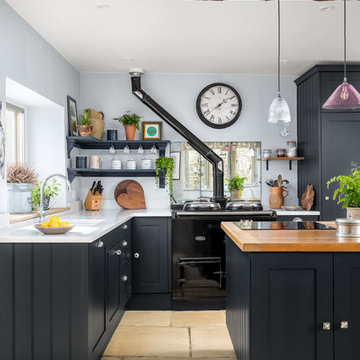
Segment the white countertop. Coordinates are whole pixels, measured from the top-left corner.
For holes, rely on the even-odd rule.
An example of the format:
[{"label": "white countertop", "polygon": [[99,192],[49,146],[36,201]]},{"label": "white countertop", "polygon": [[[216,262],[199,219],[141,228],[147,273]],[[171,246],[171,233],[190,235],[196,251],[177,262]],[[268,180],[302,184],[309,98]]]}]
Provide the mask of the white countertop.
[{"label": "white countertop", "polygon": [[313,211],[299,210],[291,211],[279,209],[269,209],[275,211],[277,215],[282,216],[299,216],[297,217],[306,216],[320,216],[320,211]]},{"label": "white countertop", "polygon": [[[25,223],[11,225],[1,228],[0,237],[0,243],[91,243],[112,230],[134,217],[170,217],[171,213],[170,209],[123,210],[112,210],[88,211],[73,211],[62,213],[58,215],[61,221],[68,221],[70,225],[75,224],[74,229],[68,233],[63,235],[45,235],[34,228],[34,224],[38,222],[39,219],[23,222]],[[48,215],[45,220],[48,220]]]}]

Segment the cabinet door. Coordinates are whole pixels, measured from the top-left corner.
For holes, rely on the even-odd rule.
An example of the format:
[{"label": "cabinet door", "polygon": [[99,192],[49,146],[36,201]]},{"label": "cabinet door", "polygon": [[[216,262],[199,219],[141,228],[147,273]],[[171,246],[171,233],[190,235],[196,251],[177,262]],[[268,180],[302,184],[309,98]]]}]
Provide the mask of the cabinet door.
[{"label": "cabinet door", "polygon": [[[251,312],[252,352],[252,360],[333,360],[333,258],[331,254],[291,253],[261,253],[252,255],[251,262],[252,275],[251,280],[251,296],[252,308]],[[326,322],[330,323],[331,330],[323,330],[323,325]]]},{"label": "cabinet door", "polygon": [[106,293],[106,250],[103,239],[100,239],[89,245],[89,283],[88,287],[89,295],[89,313],[88,317],[89,321],[88,327],[89,335],[89,351],[91,352],[95,349],[97,344],[100,340],[106,330],[106,309],[105,305]]},{"label": "cabinet door", "polygon": [[[334,287],[334,305],[335,309],[334,313],[335,333],[335,360],[356,360],[360,359],[360,274],[360,253],[345,253],[343,254],[335,254]],[[348,322],[348,329],[345,323],[341,326],[342,322]]]},{"label": "cabinet door", "polygon": [[169,285],[169,281],[170,269],[169,264],[170,252],[169,250],[170,246],[168,226],[168,218],[135,218],[133,224],[133,288],[133,293],[166,293],[170,292]]},{"label": "cabinet door", "polygon": [[359,162],[360,146],[359,136],[360,132],[360,113],[327,113],[322,115],[322,186],[321,217],[322,220],[334,220],[337,218],[345,217],[345,210],[332,199],[334,190],[338,185],[332,184],[329,190],[325,184],[333,177],[339,175],[348,175],[351,169],[351,161]]}]

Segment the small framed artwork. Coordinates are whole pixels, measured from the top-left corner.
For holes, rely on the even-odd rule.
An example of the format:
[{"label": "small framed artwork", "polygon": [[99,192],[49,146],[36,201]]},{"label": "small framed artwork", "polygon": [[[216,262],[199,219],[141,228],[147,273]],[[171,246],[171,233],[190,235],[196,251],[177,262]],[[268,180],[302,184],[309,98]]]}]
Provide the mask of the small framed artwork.
[{"label": "small framed artwork", "polygon": [[180,180],[180,172],[181,166],[180,168],[181,162],[181,152],[173,152],[171,153],[170,154],[171,158],[173,158],[174,162],[173,179],[174,180]]},{"label": "small framed artwork", "polygon": [[147,122],[143,121],[142,124],[142,136],[143,140],[162,140],[162,122]]},{"label": "small framed artwork", "polygon": [[77,105],[76,100],[69,96],[67,96],[67,103],[68,117],[69,131],[69,135],[72,136],[78,136],[78,130],[76,126],[78,125],[78,118]]}]

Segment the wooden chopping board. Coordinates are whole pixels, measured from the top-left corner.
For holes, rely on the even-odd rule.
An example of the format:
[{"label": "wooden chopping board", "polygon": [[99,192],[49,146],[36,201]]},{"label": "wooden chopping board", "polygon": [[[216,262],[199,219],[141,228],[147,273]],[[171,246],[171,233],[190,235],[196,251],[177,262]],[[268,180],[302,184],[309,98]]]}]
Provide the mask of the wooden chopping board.
[{"label": "wooden chopping board", "polygon": [[145,209],[146,207],[145,198],[143,189],[141,185],[135,181],[131,180],[125,180],[117,185],[114,192],[114,196],[117,203],[122,207],[126,209]]}]

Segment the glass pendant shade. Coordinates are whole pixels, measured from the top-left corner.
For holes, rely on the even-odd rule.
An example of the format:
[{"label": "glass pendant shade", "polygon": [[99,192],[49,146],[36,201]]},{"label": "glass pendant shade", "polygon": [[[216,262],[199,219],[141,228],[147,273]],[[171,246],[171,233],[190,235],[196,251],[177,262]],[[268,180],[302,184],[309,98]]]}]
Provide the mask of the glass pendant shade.
[{"label": "glass pendant shade", "polygon": [[290,111],[289,107],[285,99],[283,99],[280,94],[279,96],[274,99],[270,107],[268,117],[268,122],[271,123],[283,124],[287,124],[291,122],[291,118]]},{"label": "glass pendant shade", "polygon": [[333,93],[323,105],[322,108],[325,109],[355,109],[360,108],[360,95],[358,91],[350,84],[345,81],[340,85],[339,85]]}]

